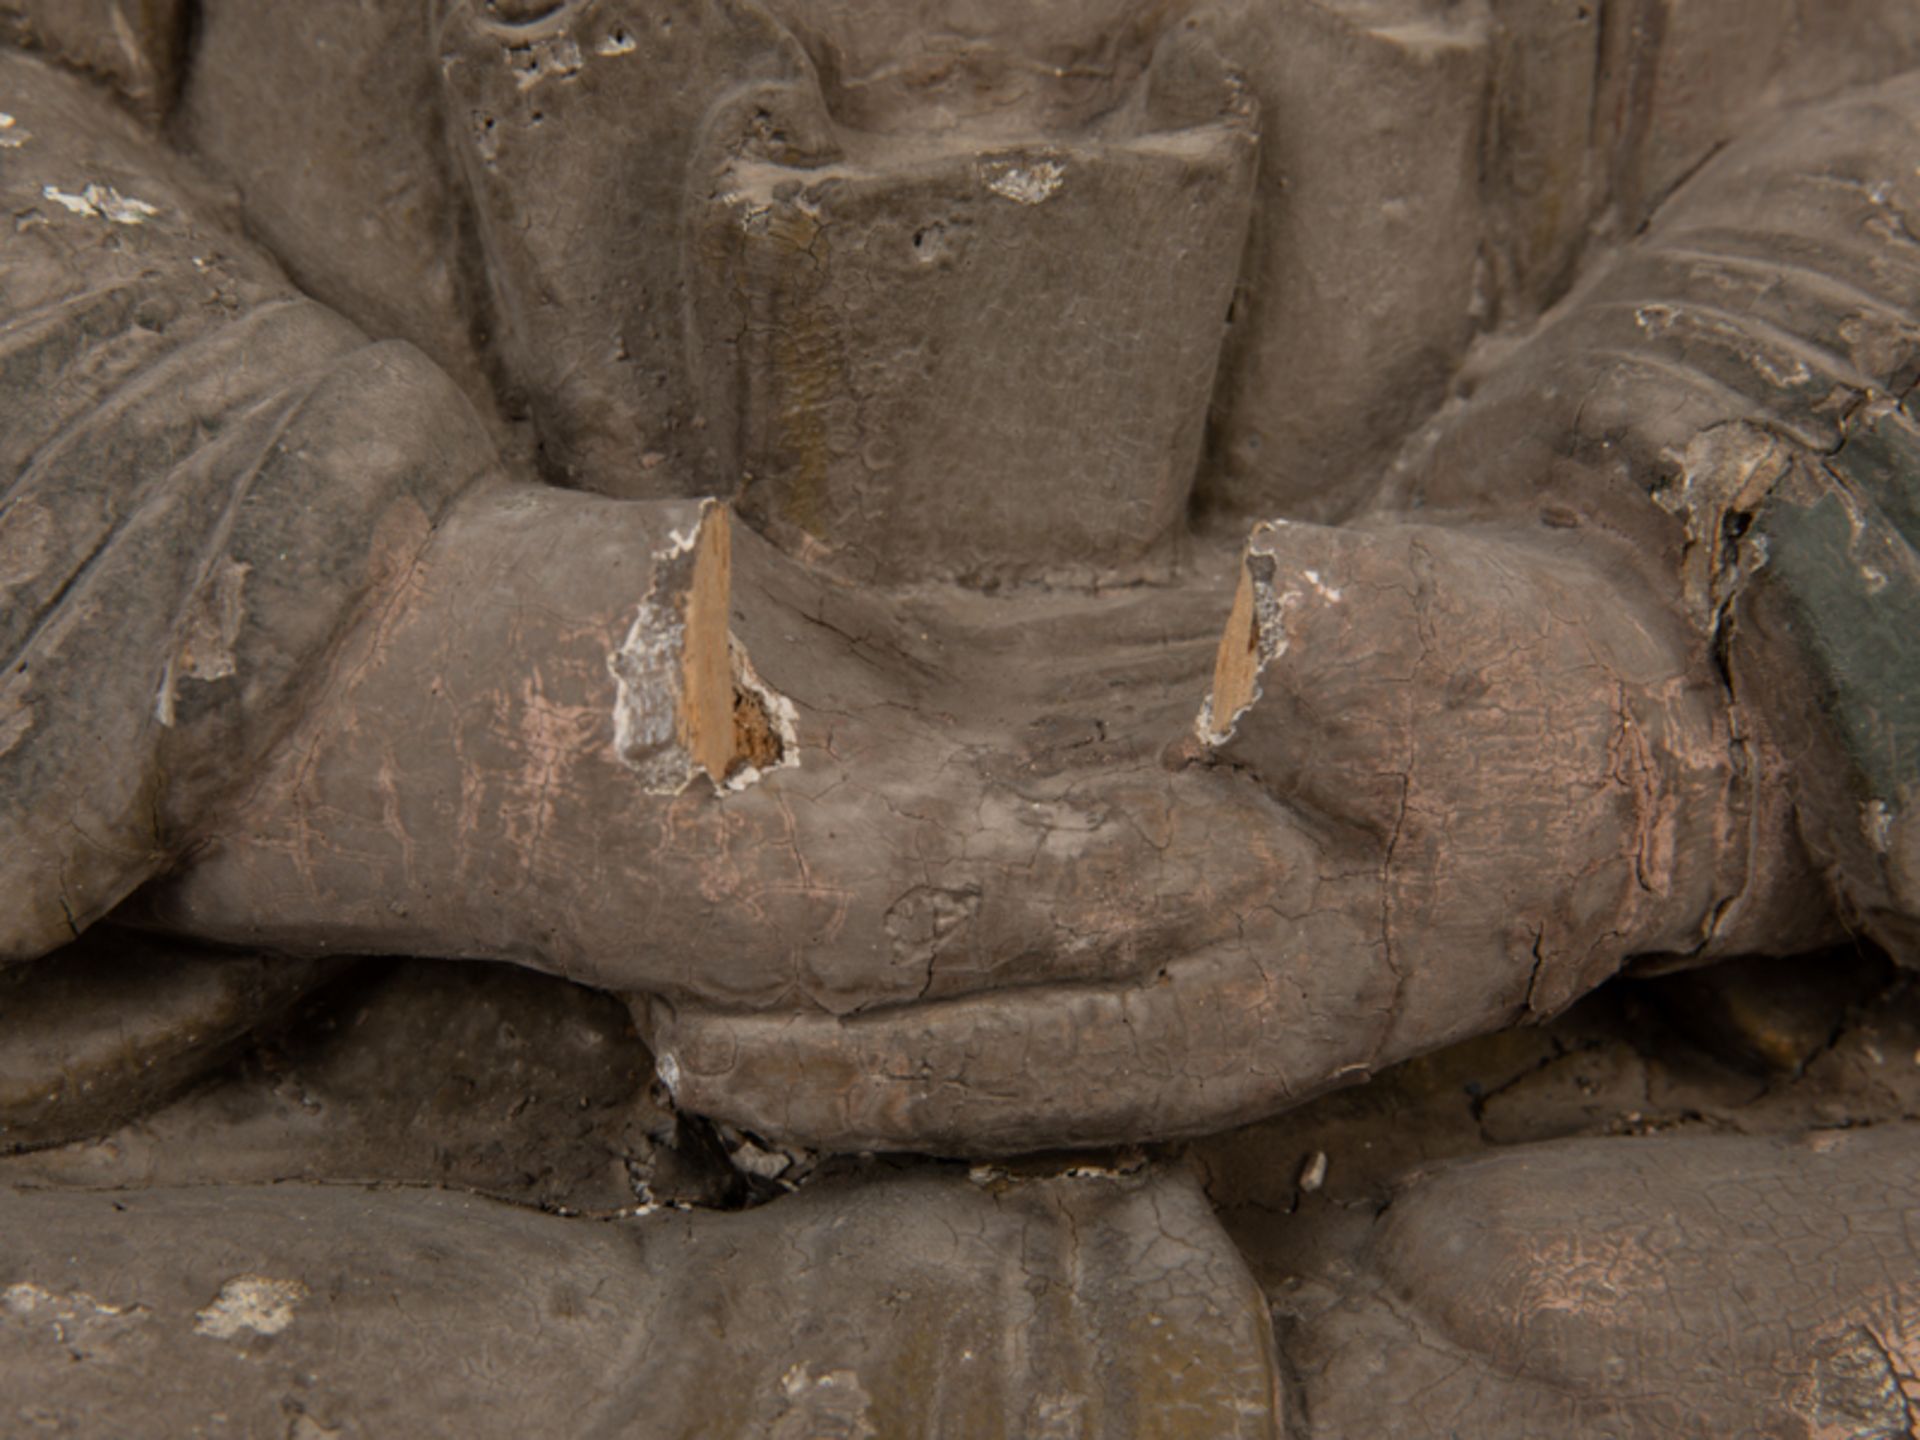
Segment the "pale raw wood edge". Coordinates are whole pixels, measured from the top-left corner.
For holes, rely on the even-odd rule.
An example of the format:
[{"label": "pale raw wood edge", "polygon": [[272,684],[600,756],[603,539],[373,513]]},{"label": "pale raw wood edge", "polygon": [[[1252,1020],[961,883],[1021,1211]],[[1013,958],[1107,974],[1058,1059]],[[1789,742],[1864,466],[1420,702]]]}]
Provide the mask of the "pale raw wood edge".
[{"label": "pale raw wood edge", "polygon": [[1231,611],[1217,651],[1211,692],[1204,718],[1202,738],[1209,743],[1224,741],[1231,733],[1235,719],[1255,700],[1260,667],[1258,619],[1254,601],[1253,580],[1243,561]]},{"label": "pale raw wood edge", "polygon": [[723,784],[735,758],[734,695],[728,628],[731,599],[730,511],[724,504],[710,502],[704,507],[695,546],[693,577],[688,591],[679,723],[685,750],[716,784]]}]

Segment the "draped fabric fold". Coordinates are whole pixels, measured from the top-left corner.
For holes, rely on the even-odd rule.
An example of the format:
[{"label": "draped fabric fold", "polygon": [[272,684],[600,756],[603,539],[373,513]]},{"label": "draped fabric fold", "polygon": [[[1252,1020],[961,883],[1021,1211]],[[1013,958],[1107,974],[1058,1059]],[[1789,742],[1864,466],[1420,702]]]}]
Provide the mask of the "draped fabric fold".
[{"label": "draped fabric fold", "polygon": [[0,961],[29,958],[65,942],[180,855],[301,709],[364,595],[410,558],[450,499],[493,464],[490,445],[462,396],[419,352],[396,342],[377,343],[295,290],[270,262],[213,220],[219,207],[163,148],[79,84],[28,58],[0,53],[10,148],[0,152],[0,200],[16,222],[0,231],[0,821]]}]

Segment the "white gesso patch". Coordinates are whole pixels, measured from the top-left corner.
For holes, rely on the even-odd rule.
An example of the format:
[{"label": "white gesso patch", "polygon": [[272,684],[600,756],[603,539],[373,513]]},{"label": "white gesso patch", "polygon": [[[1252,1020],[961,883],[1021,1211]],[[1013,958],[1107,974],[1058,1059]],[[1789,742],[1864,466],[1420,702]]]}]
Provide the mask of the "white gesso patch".
[{"label": "white gesso patch", "polygon": [[1329,1157],[1325,1151],[1315,1150],[1303,1164],[1298,1181],[1298,1188],[1302,1193],[1309,1194],[1317,1192],[1324,1186],[1329,1166]]},{"label": "white gesso patch", "polygon": [[1650,336],[1658,336],[1673,328],[1681,313],[1673,307],[1663,304],[1653,303],[1636,308],[1635,319],[1637,328]]},{"label": "white gesso patch", "polygon": [[111,186],[89,183],[77,192],[66,191],[51,183],[42,186],[42,196],[75,214],[104,219],[116,224],[137,225],[160,213],[159,207],[134,197],[124,196]]},{"label": "white gesso patch", "polygon": [[987,188],[994,193],[1021,204],[1036,205],[1043,203],[1059,190],[1064,182],[1065,167],[1055,160],[1040,160],[1027,164],[1001,162],[985,165],[983,172]]},{"label": "white gesso patch", "polygon": [[737,1168],[767,1180],[777,1180],[793,1166],[793,1157],[778,1152],[765,1149],[751,1141],[743,1140],[739,1146],[730,1152],[729,1158]]},{"label": "white gesso patch", "polygon": [[212,1303],[196,1314],[195,1332],[218,1339],[232,1339],[246,1331],[275,1336],[293,1323],[297,1304],[309,1294],[307,1286],[296,1280],[276,1279],[255,1274],[246,1274],[227,1280]]},{"label": "white gesso patch", "polygon": [[671,1098],[678,1099],[678,1085],[682,1074],[677,1060],[671,1053],[657,1052],[655,1058],[655,1066],[657,1075]]},{"label": "white gesso patch", "polygon": [[1787,389],[1807,384],[1812,378],[1812,373],[1803,361],[1795,359],[1790,366],[1784,368],[1776,364],[1768,357],[1758,353],[1749,356],[1749,362],[1756,372],[1776,388]]},{"label": "white gesso patch", "polygon": [[1312,569],[1307,569],[1302,572],[1306,579],[1320,597],[1330,603],[1338,603],[1343,597],[1342,589],[1325,584],[1319,572]]},{"label": "white gesso patch", "polygon": [[106,1319],[129,1315],[140,1309],[137,1305],[115,1306],[98,1300],[84,1291],[74,1291],[62,1296],[33,1281],[15,1283],[0,1293],[0,1304],[12,1315],[24,1318],[46,1318],[53,1323]]},{"label": "white gesso patch", "polygon": [[1204,698],[1193,725],[1194,735],[1201,745],[1211,747],[1231,738],[1231,726],[1224,730],[1216,730],[1213,721],[1214,699],[1211,690]]},{"label": "white gesso patch", "polygon": [[678,728],[683,685],[682,660],[685,637],[685,617],[671,599],[662,599],[668,563],[693,551],[700,530],[697,525],[687,532],[671,531],[668,546],[655,553],[655,583],[641,602],[624,640],[607,662],[616,685],[613,716],[615,753],[622,763],[637,773],[646,792],[674,796],[685,789],[699,769],[691,754],[679,743]]},{"label": "white gesso patch", "polygon": [[174,662],[169,658],[164,667],[154,709],[154,716],[157,723],[163,727],[172,727],[176,717],[175,701],[176,693]]},{"label": "white gesso patch", "polygon": [[32,1281],[21,1281],[0,1292],[0,1330],[37,1335],[62,1347],[72,1362],[110,1355],[118,1339],[131,1327],[147,1320],[149,1312],[141,1303],[108,1304],[79,1289],[60,1293]]},{"label": "white gesso patch", "polygon": [[1883,800],[1875,799],[1862,806],[1861,823],[1863,835],[1876,853],[1886,855],[1891,847],[1892,832],[1896,816],[1892,808]]}]

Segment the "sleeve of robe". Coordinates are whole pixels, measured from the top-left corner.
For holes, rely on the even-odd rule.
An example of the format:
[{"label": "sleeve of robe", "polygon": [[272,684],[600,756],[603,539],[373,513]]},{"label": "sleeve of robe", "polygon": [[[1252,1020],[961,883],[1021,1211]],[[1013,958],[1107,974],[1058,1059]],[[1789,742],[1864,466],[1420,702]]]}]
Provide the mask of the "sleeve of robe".
[{"label": "sleeve of robe", "polygon": [[1667,478],[1655,500],[1686,515],[1692,547],[1683,564],[1707,612],[1735,703],[1758,715],[1787,757],[1798,834],[1849,929],[1867,935],[1906,963],[1920,965],[1920,441],[1920,73],[1780,117],[1768,142],[1735,152],[1682,190],[1588,308],[1593,350],[1622,347],[1602,326],[1638,334],[1645,416],[1722,411],[1724,428],[1668,437]]},{"label": "sleeve of robe", "polygon": [[0,582],[0,962],[33,957],[69,940],[145,881],[181,862],[211,818],[293,722],[369,593],[403,572],[451,499],[494,465],[491,444],[465,399],[419,352],[400,342],[377,343],[297,291],[269,260],[216,221],[221,201],[109,99],[38,61],[0,50]]},{"label": "sleeve of robe", "polygon": [[1630,400],[1643,442],[1658,441],[1655,501],[1684,518],[1690,543],[1681,568],[1709,627],[1735,704],[1757,717],[1790,762],[1789,785],[1799,839],[1828,886],[1843,924],[1920,966],[1920,383],[1920,74],[1908,74],[1832,101],[1782,113],[1756,143],[1732,149],[1674,195],[1647,233],[1582,303],[1574,334],[1596,367],[1590,414]]},{"label": "sleeve of robe", "polygon": [[1908,74],[1837,99],[1782,112],[1680,185],[1643,234],[1622,245],[1471,398],[1415,485],[1420,502],[1438,509],[1515,508],[1546,498],[1604,510],[1603,491],[1644,510],[1647,497],[1679,521],[1671,560],[1740,714],[1755,718],[1785,758],[1795,830],[1848,926],[1920,966],[1920,158],[1920,74]]}]

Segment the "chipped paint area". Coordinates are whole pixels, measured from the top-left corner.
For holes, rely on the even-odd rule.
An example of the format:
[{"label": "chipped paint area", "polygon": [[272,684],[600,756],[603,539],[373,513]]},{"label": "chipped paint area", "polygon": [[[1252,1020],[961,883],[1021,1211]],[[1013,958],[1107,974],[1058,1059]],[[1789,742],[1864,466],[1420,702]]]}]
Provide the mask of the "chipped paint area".
[{"label": "chipped paint area", "polygon": [[605,57],[614,57],[634,53],[638,48],[637,42],[625,29],[616,29],[595,46],[596,53]]},{"label": "chipped paint area", "polygon": [[237,674],[235,648],[244,619],[243,588],[252,566],[226,557],[192,599],[184,618],[178,652],[164,667],[154,712],[157,723],[169,728],[175,723],[178,683],[183,677],[211,683]]},{"label": "chipped paint area", "polygon": [[236,673],[235,647],[243,620],[242,591],[252,566],[226,557],[196,596],[187,618],[179,657],[186,674],[204,682],[229,677]]},{"label": "chipped paint area", "polygon": [[658,1078],[667,1091],[670,1097],[677,1099],[681,1071],[678,1061],[671,1053],[657,1052],[655,1056],[655,1067]]},{"label": "chipped paint area", "polygon": [[73,1360],[87,1359],[131,1325],[138,1323],[147,1313],[146,1307],[136,1303],[110,1305],[80,1289],[62,1294],[28,1280],[10,1285],[0,1296],[0,1318],[66,1348]]},{"label": "chipped paint area", "polygon": [[778,757],[765,765],[745,763],[727,777],[725,790],[739,792],[758,782],[771,772],[800,765],[797,712],[791,700],[772,689],[757,674],[743,646],[729,634],[729,648],[733,682],[737,691],[756,698],[777,742]]},{"label": "chipped paint area", "polygon": [[163,669],[154,707],[154,721],[163,727],[171,728],[176,720],[176,701],[177,691],[175,662],[169,658]]},{"label": "chipped paint area", "polygon": [[1812,372],[1803,361],[1795,359],[1790,366],[1782,367],[1765,355],[1755,352],[1749,356],[1749,362],[1756,372],[1771,385],[1780,389],[1791,389],[1808,384],[1813,378]]},{"label": "chipped paint area", "polygon": [[[1308,591],[1293,585],[1279,588],[1277,557],[1259,547],[1260,537],[1281,528],[1275,523],[1256,527],[1245,561],[1250,613],[1244,617],[1251,630],[1252,683],[1246,699],[1225,716],[1215,714],[1219,680],[1203,701],[1194,723],[1194,734],[1201,744],[1212,749],[1231,740],[1241,718],[1258,703],[1263,693],[1259,680],[1269,665],[1286,654],[1290,643],[1287,622],[1289,613],[1306,602]],[[1326,581],[1319,570],[1302,570],[1301,575],[1315,596],[1328,605],[1342,601],[1344,590]]]},{"label": "chipped paint area", "polygon": [[671,530],[667,544],[654,553],[653,579],[623,639],[606,661],[615,683],[612,744],[618,761],[638,776],[647,793],[672,796],[682,793],[698,774],[707,774],[720,794],[742,791],[774,770],[798,766],[797,711],[791,702],[759,678],[739,641],[723,626],[727,601],[726,512],[710,500],[702,505],[699,522],[685,531]]},{"label": "chipped paint area", "polygon": [[1655,303],[1638,307],[1635,312],[1636,327],[1651,337],[1657,337],[1672,329],[1678,318],[1678,311],[1673,307],[1664,304]]},{"label": "chipped paint area", "polygon": [[0,110],[0,149],[17,149],[24,145],[30,137],[29,133],[19,126],[14,115]]},{"label": "chipped paint area", "polygon": [[1830,1326],[1815,1335],[1805,1349],[1813,1358],[1812,1372],[1803,1383],[1794,1409],[1809,1419],[1809,1440],[1858,1440],[1862,1437],[1913,1435],[1912,1402],[1920,1400],[1919,1385],[1912,1379],[1917,1342],[1897,1309],[1893,1313]]},{"label": "chipped paint area", "polygon": [[1141,1158],[1114,1164],[1085,1163],[1071,1166],[1059,1171],[1052,1179],[1070,1181],[1085,1181],[1090,1180],[1107,1182],[1130,1179],[1139,1175],[1146,1163]]},{"label": "chipped paint area", "polygon": [[140,199],[123,195],[111,186],[89,183],[77,192],[66,191],[51,183],[42,186],[42,196],[75,214],[104,219],[119,225],[139,225],[160,213],[159,207]]},{"label": "chipped paint area", "polygon": [[1213,716],[1214,700],[1210,691],[1204,698],[1194,720],[1193,729],[1194,738],[1203,746],[1210,747],[1220,744],[1231,738],[1233,731],[1231,724],[1223,728],[1216,728]]},{"label": "chipped paint area", "polygon": [[1255,585],[1255,597],[1258,631],[1257,643],[1261,668],[1285,655],[1291,641],[1285,623],[1286,614],[1301,603],[1304,597],[1299,589],[1291,587],[1276,593],[1271,583]]},{"label": "chipped paint area", "polygon": [[783,1376],[779,1387],[786,1407],[769,1432],[773,1440],[811,1440],[815,1437],[833,1436],[837,1440],[871,1440],[878,1435],[871,1418],[871,1403],[854,1370],[834,1369],[815,1372],[803,1364],[794,1364]]},{"label": "chipped paint area", "polygon": [[280,1334],[293,1323],[297,1306],[309,1294],[308,1287],[296,1280],[276,1279],[256,1274],[246,1274],[227,1280],[212,1303],[196,1313],[195,1333],[218,1339],[234,1339],[246,1331],[264,1335]]},{"label": "chipped paint area", "polygon": [[84,1291],[75,1291],[62,1295],[34,1282],[19,1282],[0,1293],[0,1301],[11,1315],[29,1318],[45,1318],[51,1321],[81,1321],[120,1317],[135,1313],[142,1308],[136,1305],[114,1306],[98,1300]]},{"label": "chipped paint area", "polygon": [[1038,1440],[1084,1440],[1089,1433],[1086,1413],[1088,1405],[1087,1397],[1069,1392],[1045,1396],[1036,1396],[1031,1406],[1028,1432]]},{"label": "chipped paint area", "polygon": [[505,52],[505,59],[514,76],[516,87],[523,92],[549,78],[568,78],[578,73],[583,67],[584,58],[578,43],[568,37],[532,41],[528,44],[509,47]]},{"label": "chipped paint area", "polygon": [[729,1151],[729,1159],[735,1167],[745,1172],[770,1181],[776,1181],[793,1167],[794,1157],[782,1152],[765,1148],[748,1139],[744,1139]]},{"label": "chipped paint area", "polygon": [[1862,834],[1876,853],[1884,855],[1890,852],[1896,813],[1884,800],[1875,799],[1862,806],[1861,815]]},{"label": "chipped paint area", "polygon": [[1850,316],[1839,324],[1836,331],[1847,346],[1848,359],[1855,369],[1865,375],[1892,374],[1900,369],[1906,357],[1920,341],[1920,329],[1893,317],[1864,310]]},{"label": "chipped paint area", "polygon": [[1319,572],[1313,569],[1307,569],[1302,572],[1304,577],[1319,596],[1329,603],[1339,603],[1343,598],[1343,592],[1339,588],[1328,585],[1323,581]]},{"label": "chipped paint area", "polygon": [[1322,1189],[1327,1177],[1329,1166],[1329,1157],[1324,1150],[1315,1150],[1303,1164],[1298,1179],[1298,1189],[1305,1194],[1315,1193]]},{"label": "chipped paint area", "polygon": [[1111,1163],[1082,1162],[1054,1170],[1027,1168],[1016,1169],[993,1163],[975,1163],[968,1171],[968,1181],[978,1187],[998,1190],[1025,1185],[1053,1185],[1062,1182],[1093,1181],[1107,1183],[1132,1180],[1140,1175],[1147,1163],[1143,1152],[1133,1151],[1130,1156]]},{"label": "chipped paint area", "polygon": [[614,746],[620,762],[640,776],[643,789],[652,794],[677,795],[691,782],[700,767],[679,740],[679,717],[683,685],[682,657],[686,636],[686,616],[673,601],[674,579],[689,562],[698,538],[698,526],[686,532],[671,531],[668,546],[655,553],[655,578],[620,646],[607,660],[615,683]]},{"label": "chipped paint area", "polygon": [[1670,457],[1678,466],[1679,481],[1652,492],[1652,500],[1682,523],[1690,543],[1684,558],[1682,580],[1687,605],[1704,631],[1712,634],[1720,625],[1720,613],[1749,575],[1765,566],[1768,558],[1764,535],[1730,532],[1724,521],[1729,514],[1753,512],[1788,473],[1788,452],[1776,437],[1742,421],[1710,428],[1693,436],[1682,455]]},{"label": "chipped paint area", "polygon": [[1060,190],[1065,178],[1065,167],[1055,160],[1039,160],[1027,163],[1009,161],[993,162],[982,165],[982,180],[991,192],[1021,204],[1039,206]]}]

